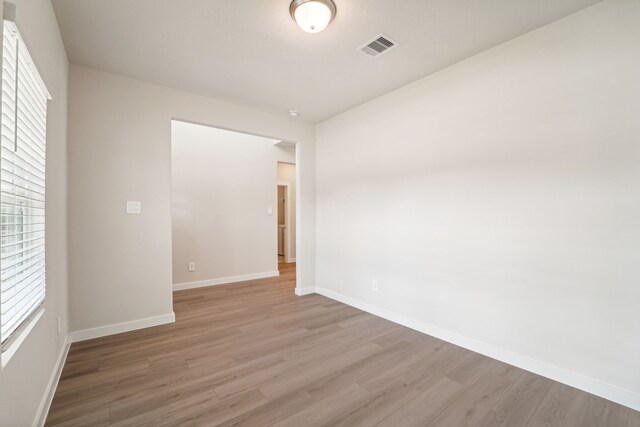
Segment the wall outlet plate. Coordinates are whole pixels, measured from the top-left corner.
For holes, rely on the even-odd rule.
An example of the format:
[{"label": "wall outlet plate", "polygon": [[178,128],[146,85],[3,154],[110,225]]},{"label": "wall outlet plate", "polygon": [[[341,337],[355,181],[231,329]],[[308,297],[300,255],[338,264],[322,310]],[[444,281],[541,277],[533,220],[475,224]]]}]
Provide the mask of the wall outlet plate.
[{"label": "wall outlet plate", "polygon": [[378,282],[377,280],[373,280],[372,283],[372,289],[374,292],[378,292],[379,288]]},{"label": "wall outlet plate", "polygon": [[196,268],[195,262],[189,262],[188,265],[188,270],[189,272],[193,272],[197,269]]}]

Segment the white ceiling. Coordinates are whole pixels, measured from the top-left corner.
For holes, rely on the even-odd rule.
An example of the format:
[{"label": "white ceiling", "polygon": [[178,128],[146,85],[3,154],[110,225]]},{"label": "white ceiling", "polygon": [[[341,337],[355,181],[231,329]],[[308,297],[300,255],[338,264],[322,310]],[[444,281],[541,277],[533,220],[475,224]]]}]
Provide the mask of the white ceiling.
[{"label": "white ceiling", "polygon": [[[308,34],[299,29],[289,15],[289,0],[53,0],[68,55],[71,62],[284,115],[291,109],[299,110],[302,119],[314,122],[321,121],[468,57],[598,2],[600,0],[334,0],[338,10],[336,18],[323,33]],[[382,31],[401,45],[376,59],[367,57],[356,49]]]}]

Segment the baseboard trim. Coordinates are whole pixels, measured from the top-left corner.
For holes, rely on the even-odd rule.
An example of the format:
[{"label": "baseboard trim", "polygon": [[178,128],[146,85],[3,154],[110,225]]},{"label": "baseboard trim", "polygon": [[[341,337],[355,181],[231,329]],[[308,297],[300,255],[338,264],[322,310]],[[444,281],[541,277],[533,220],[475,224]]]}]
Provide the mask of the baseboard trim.
[{"label": "baseboard trim", "polygon": [[175,291],[198,288],[212,286],[220,285],[238,282],[274,277],[279,276],[279,271],[268,271],[270,272],[265,272],[219,278],[207,280],[173,284],[173,290]]},{"label": "baseboard trim", "polygon": [[600,381],[590,377],[509,351],[438,327],[356,299],[325,288],[316,288],[314,292],[407,327],[492,358],[576,388],[636,410],[640,410],[640,394],[635,393]]},{"label": "baseboard trim", "polygon": [[175,313],[171,312],[170,314],[140,319],[132,321],[109,325],[72,332],[68,335],[71,343],[122,333],[131,331],[175,322]]},{"label": "baseboard trim", "polygon": [[310,294],[315,293],[315,289],[313,288],[297,288],[296,286],[295,291],[295,295],[300,296],[302,296]]},{"label": "baseboard trim", "polygon": [[285,261],[285,263],[294,263],[296,262],[296,258],[294,257],[292,258],[290,258]]},{"label": "baseboard trim", "polygon": [[60,352],[53,372],[50,378],[44,395],[42,399],[33,425],[36,426],[41,427],[45,425],[46,419],[61,376],[62,371],[70,348],[71,342],[68,336]]}]

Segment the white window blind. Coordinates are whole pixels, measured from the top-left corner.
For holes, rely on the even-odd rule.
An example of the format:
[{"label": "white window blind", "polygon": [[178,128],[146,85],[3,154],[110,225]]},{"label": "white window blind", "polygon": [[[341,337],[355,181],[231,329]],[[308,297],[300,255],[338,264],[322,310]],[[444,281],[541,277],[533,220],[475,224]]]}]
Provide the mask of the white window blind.
[{"label": "white window blind", "polygon": [[33,63],[25,45],[14,23],[5,19],[3,29],[0,176],[1,185],[0,200],[1,213],[0,296],[0,342],[5,345],[19,328],[39,307],[45,300],[45,175],[46,153],[46,117],[49,95]]}]

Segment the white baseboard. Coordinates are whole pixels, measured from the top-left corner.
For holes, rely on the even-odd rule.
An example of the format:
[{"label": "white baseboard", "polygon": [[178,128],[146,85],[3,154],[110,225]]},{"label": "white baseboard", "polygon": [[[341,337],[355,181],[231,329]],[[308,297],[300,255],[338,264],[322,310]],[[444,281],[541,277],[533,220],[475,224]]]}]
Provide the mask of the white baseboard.
[{"label": "white baseboard", "polygon": [[71,342],[68,336],[60,352],[53,372],[50,378],[44,395],[39,406],[33,425],[40,427],[44,426],[58,384],[69,350]]},{"label": "white baseboard", "polygon": [[294,257],[292,258],[290,258],[285,261],[287,263],[294,263],[296,262],[296,258]]},{"label": "white baseboard", "polygon": [[197,288],[219,285],[252,280],[273,277],[279,276],[279,271],[271,271],[267,272],[255,273],[250,274],[226,277],[207,280],[173,284],[173,290],[176,291]]},{"label": "white baseboard", "polygon": [[69,334],[69,338],[72,343],[115,334],[151,327],[175,322],[175,313],[172,312],[168,314],[115,324],[72,332]]},{"label": "white baseboard", "polygon": [[313,288],[297,288],[296,286],[295,290],[295,294],[298,296],[301,296],[310,294],[315,293],[315,289]]},{"label": "white baseboard", "polygon": [[636,410],[640,410],[640,394],[634,393],[566,369],[562,368],[515,353],[438,327],[356,299],[325,288],[316,288],[315,292],[330,298],[426,334],[517,367],[585,391]]}]

